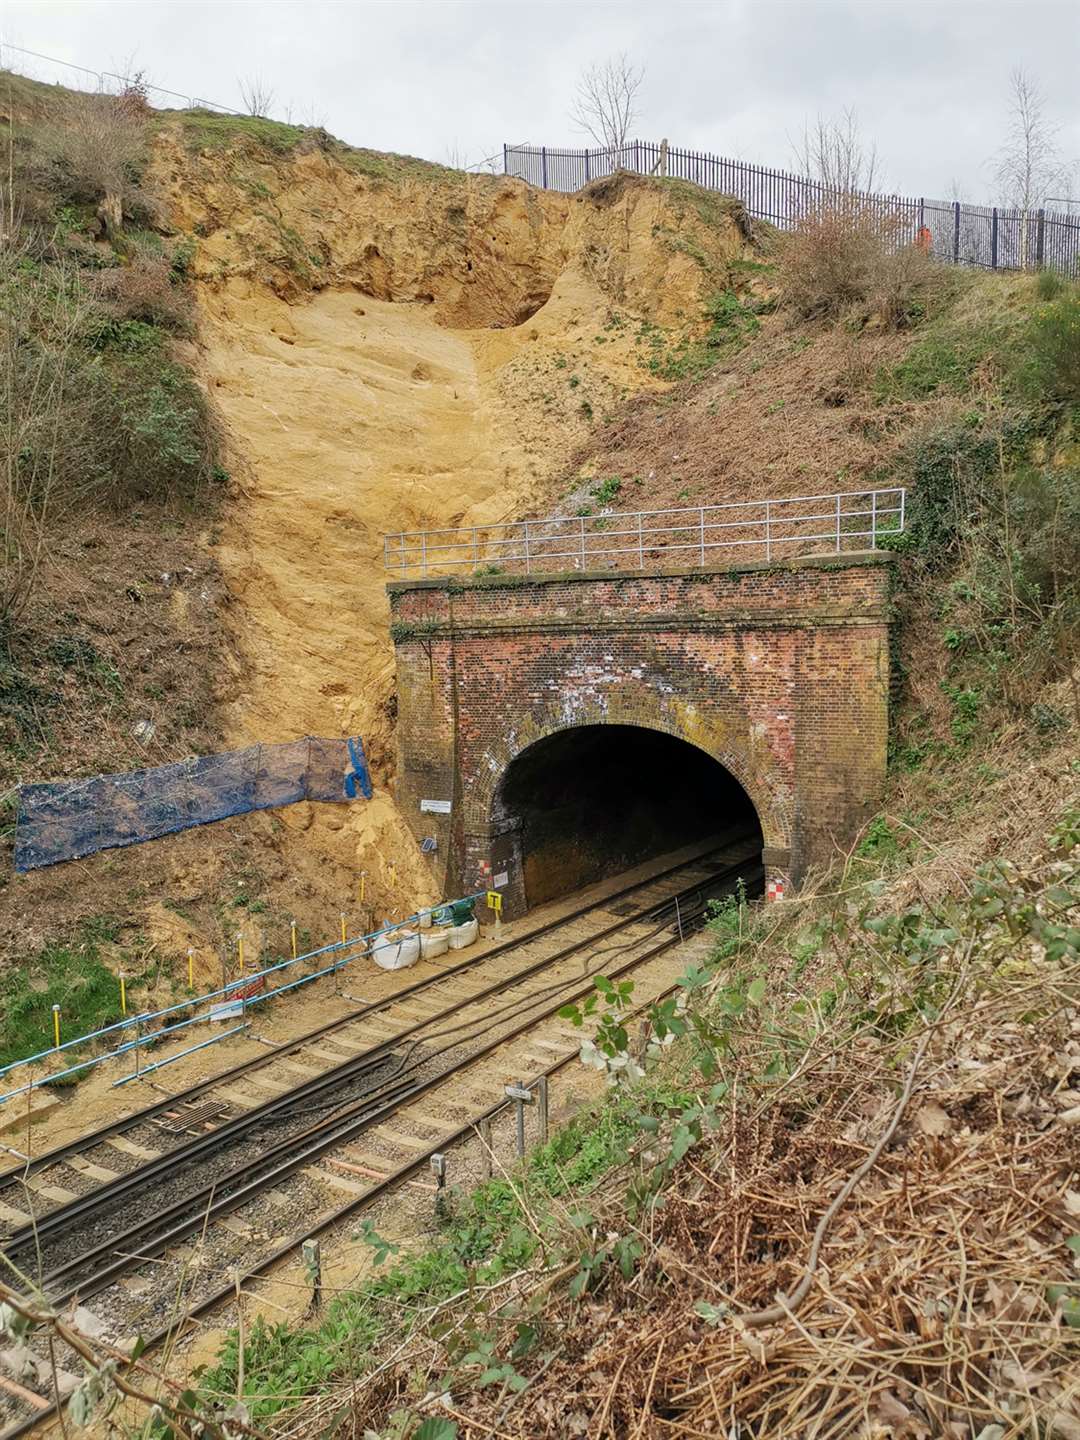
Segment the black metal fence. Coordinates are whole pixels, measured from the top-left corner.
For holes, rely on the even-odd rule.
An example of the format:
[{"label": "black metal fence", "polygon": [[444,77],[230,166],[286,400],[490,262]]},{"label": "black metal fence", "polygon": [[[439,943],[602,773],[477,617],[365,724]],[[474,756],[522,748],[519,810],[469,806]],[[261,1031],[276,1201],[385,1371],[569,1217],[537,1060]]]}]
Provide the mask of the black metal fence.
[{"label": "black metal fence", "polygon": [[[794,174],[700,152],[635,140],[615,149],[554,149],[546,147],[504,146],[504,172],[542,188],[568,193],[620,169],[640,174],[663,174],[738,198],[752,217],[789,229],[835,193],[818,182]],[[1080,275],[1080,217],[1045,209],[1029,210],[881,194],[864,194],[854,197],[861,206],[897,224],[899,229],[943,261],[990,269],[1029,270],[1050,267],[1072,276]]]}]

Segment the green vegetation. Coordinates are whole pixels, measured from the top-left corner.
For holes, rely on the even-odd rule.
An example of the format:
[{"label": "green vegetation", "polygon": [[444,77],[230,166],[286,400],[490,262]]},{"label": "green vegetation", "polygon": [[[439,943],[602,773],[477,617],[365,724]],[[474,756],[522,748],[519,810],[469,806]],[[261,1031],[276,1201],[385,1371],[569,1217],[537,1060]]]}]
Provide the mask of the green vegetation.
[{"label": "green vegetation", "polygon": [[[159,111],[155,118],[157,126],[178,126],[188,150],[211,153],[238,149],[250,151],[263,150],[281,158],[317,149],[330,154],[347,169],[374,180],[424,179],[429,180],[462,179],[461,171],[414,157],[385,153],[348,145],[331,135],[322,126],[301,126],[260,117],[194,109],[175,112]],[[447,214],[453,223],[460,223],[465,216],[459,207],[451,207]]]},{"label": "green vegetation", "polygon": [[[1027,331],[1022,373],[1030,393],[1035,396],[1059,400],[1074,406],[1080,405],[1080,285],[1061,285],[1055,292],[1055,297],[1036,307]],[[1046,288],[1040,275],[1041,289]]]},{"label": "green vegetation", "polygon": [[117,976],[101,961],[101,945],[116,941],[119,929],[111,917],[101,916],[84,922],[69,943],[48,945],[24,965],[5,972],[0,983],[0,1066],[50,1047],[53,1037],[52,1005],[61,1006],[64,1040],[76,1037],[121,1019]]},{"label": "green vegetation", "polygon": [[672,342],[666,331],[646,320],[641,321],[635,337],[636,343],[645,350],[640,362],[644,368],[661,379],[675,381],[700,379],[721,360],[737,352],[760,328],[760,315],[766,307],[760,302],[744,299],[730,289],[712,295],[704,307],[704,317],[710,322],[707,332],[700,338],[682,337]]},{"label": "green vegetation", "polygon": [[309,132],[303,127],[255,116],[228,114],[202,109],[191,109],[175,112],[162,111],[158,117],[158,125],[178,123],[186,144],[193,150],[224,150],[246,141],[279,154],[288,154],[296,148]]},{"label": "green vegetation", "polygon": [[[691,1103],[689,1097],[659,1087],[654,1093],[617,1094],[612,1102],[574,1120],[529,1156],[520,1173],[508,1179],[493,1179],[468,1193],[452,1192],[434,1244],[378,1273],[397,1249],[377,1235],[370,1221],[360,1231],[374,1251],[376,1271],[357,1291],[334,1298],[319,1321],[307,1328],[257,1320],[244,1344],[244,1394],[252,1420],[264,1420],[339,1376],[360,1376],[375,1365],[378,1344],[388,1335],[410,1328],[428,1309],[464,1292],[480,1291],[528,1265],[543,1250],[567,1244],[585,1259],[592,1255],[582,1211],[569,1209],[568,1197],[580,1198],[625,1155],[627,1146],[641,1133],[642,1108],[655,1104],[659,1113]],[[471,1374],[474,1382],[485,1387],[513,1378],[498,1365],[485,1362],[482,1334],[469,1327],[447,1343],[447,1361],[453,1370]],[[238,1335],[232,1332],[215,1365],[198,1376],[201,1398],[211,1404],[237,1395]]]},{"label": "green vegetation", "polygon": [[14,130],[11,142],[11,194],[4,199],[17,221],[0,248],[0,301],[11,341],[0,356],[0,385],[6,450],[0,623],[16,619],[35,588],[50,530],[90,507],[126,508],[135,500],[205,507],[212,487],[226,476],[219,462],[220,433],[203,391],[171,346],[173,337],[192,334],[194,309],[185,285],[192,252],[190,242],[172,243],[153,229],[158,203],[144,186],[150,122],[138,95],[111,97],[59,93],[33,123]]},{"label": "green vegetation", "polygon": [[977,391],[984,368],[1005,351],[1011,326],[1004,322],[991,326],[958,325],[954,323],[931,326],[915,343],[901,362],[890,370],[879,371],[874,384],[874,394],[879,402],[916,401],[941,393],[964,395]]}]

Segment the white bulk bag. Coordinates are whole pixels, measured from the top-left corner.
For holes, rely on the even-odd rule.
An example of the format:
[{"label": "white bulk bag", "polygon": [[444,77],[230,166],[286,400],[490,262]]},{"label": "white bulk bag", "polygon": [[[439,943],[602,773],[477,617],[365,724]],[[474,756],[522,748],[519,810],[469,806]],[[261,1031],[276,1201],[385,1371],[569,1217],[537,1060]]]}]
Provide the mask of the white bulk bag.
[{"label": "white bulk bag", "polygon": [[449,949],[456,950],[466,948],[477,940],[479,931],[478,921],[473,918],[460,925],[451,927],[448,933],[449,943]]},{"label": "white bulk bag", "polygon": [[395,970],[409,967],[417,961],[420,955],[420,938],[416,933],[407,930],[391,933],[380,937],[375,943],[372,950],[373,957],[377,965],[386,970]]},{"label": "white bulk bag", "polygon": [[420,936],[421,955],[424,960],[431,959],[445,953],[449,947],[449,931],[443,928],[433,930]]}]

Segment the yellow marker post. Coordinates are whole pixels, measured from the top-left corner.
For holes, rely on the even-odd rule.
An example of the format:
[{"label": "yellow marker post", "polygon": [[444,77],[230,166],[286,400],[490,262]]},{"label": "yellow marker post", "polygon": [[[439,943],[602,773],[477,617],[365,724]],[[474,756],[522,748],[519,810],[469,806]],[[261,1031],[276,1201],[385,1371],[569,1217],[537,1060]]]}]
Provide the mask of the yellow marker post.
[{"label": "yellow marker post", "polygon": [[120,1002],[122,1017],[126,1017],[127,1013],[126,994],[126,982],[124,974],[121,971],[119,978]]},{"label": "yellow marker post", "polygon": [[344,912],[340,914],[341,942],[343,946],[347,943],[346,916]]},{"label": "yellow marker post", "polygon": [[187,953],[187,963],[188,985],[189,990],[194,990],[193,971],[193,950],[189,949]]},{"label": "yellow marker post", "polygon": [[489,890],[486,896],[486,905],[494,913],[494,931],[496,939],[500,938],[502,931],[501,913],[502,905],[502,896],[498,891]]},{"label": "yellow marker post", "polygon": [[52,1008],[54,1037],[54,1046],[58,1049],[61,1043],[60,1016],[60,1004],[53,1004]]},{"label": "yellow marker post", "polygon": [[298,959],[297,937],[297,922],[293,920],[290,927],[291,935],[291,948],[292,960]]},{"label": "yellow marker post", "polygon": [[359,885],[359,904],[364,905],[366,898],[366,885],[367,871],[361,871]]}]

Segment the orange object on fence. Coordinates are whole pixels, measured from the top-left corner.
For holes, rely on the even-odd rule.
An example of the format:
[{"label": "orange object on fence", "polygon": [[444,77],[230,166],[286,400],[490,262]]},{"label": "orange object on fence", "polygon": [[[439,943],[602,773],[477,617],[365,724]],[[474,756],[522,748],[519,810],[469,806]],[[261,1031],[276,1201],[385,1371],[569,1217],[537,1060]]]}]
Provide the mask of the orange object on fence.
[{"label": "orange object on fence", "polygon": [[932,247],[932,235],[930,230],[927,226],[923,225],[918,228],[915,242],[917,247],[925,253],[929,254]]}]

